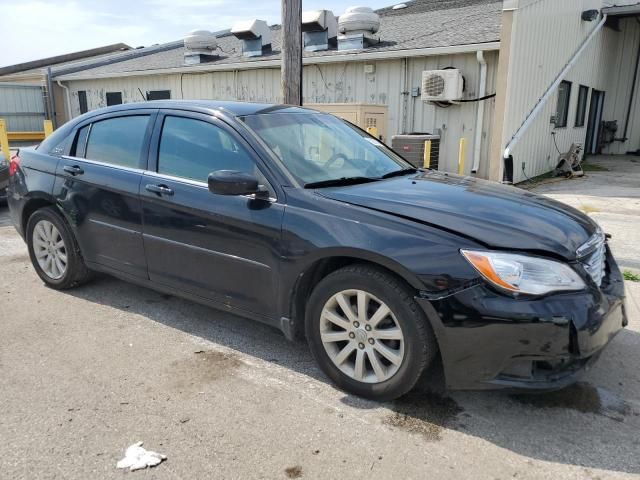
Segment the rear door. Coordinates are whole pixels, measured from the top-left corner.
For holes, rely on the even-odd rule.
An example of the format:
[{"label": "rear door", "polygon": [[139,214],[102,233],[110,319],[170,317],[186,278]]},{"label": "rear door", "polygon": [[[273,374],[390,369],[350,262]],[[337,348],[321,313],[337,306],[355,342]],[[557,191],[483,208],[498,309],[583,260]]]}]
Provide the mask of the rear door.
[{"label": "rear door", "polygon": [[[144,223],[143,235],[150,279],[160,284],[166,285],[234,307],[271,317],[275,316],[281,227],[284,207],[280,200],[284,194],[277,193],[263,174],[265,170],[255,152],[229,125],[208,115],[180,112],[165,112],[158,115],[150,149],[150,170],[144,173],[141,188]],[[271,199],[254,199],[247,196],[226,196],[213,194],[208,190],[207,177],[214,170],[238,170],[256,175],[271,192]]]},{"label": "rear door", "polygon": [[142,211],[139,190],[143,167],[146,163],[149,142],[157,110],[137,110],[99,116],[78,126],[69,156],[63,156],[57,167],[54,192],[74,231],[88,265],[95,264],[137,277],[148,278],[142,238]]}]

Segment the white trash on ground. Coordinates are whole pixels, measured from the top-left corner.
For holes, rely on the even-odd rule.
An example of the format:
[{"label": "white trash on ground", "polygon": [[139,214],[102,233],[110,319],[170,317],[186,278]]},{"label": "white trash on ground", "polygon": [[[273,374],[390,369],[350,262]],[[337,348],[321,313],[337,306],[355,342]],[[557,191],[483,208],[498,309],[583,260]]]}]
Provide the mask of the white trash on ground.
[{"label": "white trash on ground", "polygon": [[168,457],[153,451],[148,451],[142,447],[143,443],[144,442],[140,441],[128,447],[125,452],[125,457],[116,464],[118,469],[128,468],[132,471],[155,466],[159,464]]}]

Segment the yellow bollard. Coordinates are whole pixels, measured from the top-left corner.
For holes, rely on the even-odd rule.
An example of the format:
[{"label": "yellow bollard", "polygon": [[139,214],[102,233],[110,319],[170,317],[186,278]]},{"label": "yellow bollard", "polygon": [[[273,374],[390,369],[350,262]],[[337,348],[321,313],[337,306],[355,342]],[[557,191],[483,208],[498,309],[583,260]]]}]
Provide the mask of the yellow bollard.
[{"label": "yellow bollard", "polygon": [[8,137],[6,126],[6,123],[4,119],[0,119],[0,149],[2,153],[5,157],[8,162],[10,159],[10,153]]},{"label": "yellow bollard", "polygon": [[464,137],[460,139],[459,145],[458,168],[458,174],[463,176],[464,172],[465,153],[466,151],[466,140]]},{"label": "yellow bollard", "polygon": [[424,143],[423,165],[423,167],[426,169],[430,168],[431,145],[431,140],[426,140]]},{"label": "yellow bollard", "polygon": [[53,125],[51,120],[44,120],[44,134],[46,139],[51,133],[53,133]]},{"label": "yellow bollard", "polygon": [[379,139],[377,127],[373,126],[371,126],[366,128],[367,133],[369,133],[369,134],[377,139]]}]

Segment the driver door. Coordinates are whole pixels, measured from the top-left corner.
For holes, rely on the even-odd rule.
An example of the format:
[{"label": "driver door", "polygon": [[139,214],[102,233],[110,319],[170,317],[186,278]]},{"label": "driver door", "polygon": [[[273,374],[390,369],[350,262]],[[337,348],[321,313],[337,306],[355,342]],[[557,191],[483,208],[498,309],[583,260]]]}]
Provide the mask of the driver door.
[{"label": "driver door", "polygon": [[[143,237],[150,280],[233,307],[272,317],[276,314],[275,301],[278,285],[278,250],[284,206],[276,199],[276,194],[259,167],[260,160],[248,144],[231,128],[223,122],[207,115],[168,111],[160,114],[153,135],[149,161],[149,170],[144,172],[141,184],[141,195],[143,206]],[[217,170],[237,170],[255,175],[271,192],[269,199],[253,199],[247,196],[228,196],[212,194],[208,189],[207,178],[209,173]]]}]

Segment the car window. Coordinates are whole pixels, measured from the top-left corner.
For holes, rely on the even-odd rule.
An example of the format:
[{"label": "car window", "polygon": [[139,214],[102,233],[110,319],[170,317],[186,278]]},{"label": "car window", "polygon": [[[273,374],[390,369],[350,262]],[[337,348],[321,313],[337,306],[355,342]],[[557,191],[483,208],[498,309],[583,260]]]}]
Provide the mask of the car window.
[{"label": "car window", "polygon": [[90,127],[90,125],[86,125],[79,130],[72,150],[71,155],[77,157],[84,158],[85,154],[86,147],[86,143]]},{"label": "car window", "polygon": [[111,118],[93,123],[90,130],[85,153],[85,158],[122,166],[135,168],[139,167],[149,116],[145,115],[130,116]]},{"label": "car window", "polygon": [[164,121],[158,155],[158,173],[165,174],[205,182],[211,172],[219,170],[234,170],[260,176],[255,163],[246,150],[238,144],[231,135],[221,128],[208,122],[190,118],[167,116]]}]

